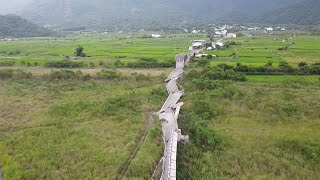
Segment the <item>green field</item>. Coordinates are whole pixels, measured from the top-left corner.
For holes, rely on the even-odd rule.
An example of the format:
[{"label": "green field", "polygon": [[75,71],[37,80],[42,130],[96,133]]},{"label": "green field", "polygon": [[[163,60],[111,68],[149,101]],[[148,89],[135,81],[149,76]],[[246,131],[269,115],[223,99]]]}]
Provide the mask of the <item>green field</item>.
[{"label": "green field", "polygon": [[278,76],[248,76],[248,82],[212,81],[211,88],[202,90],[196,89],[192,85],[196,81],[187,80],[186,85],[187,96],[184,101],[183,115],[179,125],[184,133],[189,132],[191,143],[179,146],[178,167],[178,179],[211,179],[318,179],[320,175],[320,103],[320,77]]},{"label": "green field", "polygon": [[192,36],[191,37],[182,35],[170,36],[160,39],[140,38],[137,36],[102,36],[104,35],[96,36],[91,35],[89,36],[82,36],[68,37],[60,39],[27,39],[14,42],[0,42],[0,61],[17,61],[16,65],[21,65],[21,61],[33,63],[37,61],[40,65],[47,61],[52,61],[65,59],[66,56],[73,57],[75,50],[79,45],[83,46],[85,52],[88,57],[84,58],[81,58],[81,61],[88,61],[96,63],[99,61],[107,61],[105,62],[113,61],[120,58],[123,61],[134,60],[144,58],[154,58],[160,60],[173,60],[178,53],[188,52],[188,47],[196,37]]},{"label": "green field", "polygon": [[[272,61],[275,67],[281,61],[286,61],[293,66],[297,66],[298,63],[303,61],[309,64],[320,62],[320,36],[315,36],[299,35],[296,37],[292,37],[289,35],[281,35],[273,36],[269,37],[265,35],[261,35],[253,38],[251,37],[242,37],[230,40],[232,41],[241,43],[241,45],[233,45],[226,50],[210,51],[205,52],[219,56],[212,63],[212,65],[216,65],[222,63],[226,63],[234,66],[238,63],[251,66],[264,66],[268,61]],[[287,50],[280,51],[277,49],[288,46]],[[236,57],[231,57],[232,53],[236,53]]]},{"label": "green field", "polygon": [[110,80],[89,80],[85,81],[69,80],[60,80],[50,81],[35,77],[29,80],[0,80],[0,168],[6,179],[115,179],[119,177],[146,179],[151,176],[163,153],[161,128],[157,118],[151,115],[159,109],[167,94],[161,83],[162,78],[157,77],[141,79],[129,78]]}]

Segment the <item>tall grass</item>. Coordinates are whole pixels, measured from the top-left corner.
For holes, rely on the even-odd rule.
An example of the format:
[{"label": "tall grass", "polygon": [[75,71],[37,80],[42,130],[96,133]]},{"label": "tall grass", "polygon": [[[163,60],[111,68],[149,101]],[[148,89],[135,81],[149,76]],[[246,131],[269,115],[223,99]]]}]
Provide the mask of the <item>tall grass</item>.
[{"label": "tall grass", "polygon": [[[0,167],[6,179],[89,179],[93,178],[104,179],[114,179],[119,176],[120,171],[141,139],[147,126],[145,115],[156,111],[165,97],[158,93],[154,93],[158,89],[163,88],[156,77],[137,81],[135,78],[127,78],[123,80],[77,81],[73,79],[49,81],[40,79],[22,80],[9,79],[1,81],[0,88]],[[158,163],[162,149],[160,125],[156,123],[151,126],[146,138],[129,167],[125,177],[145,178],[151,176],[151,170]]]},{"label": "tall grass", "polygon": [[[183,132],[189,133],[191,141],[188,145],[180,144],[178,155],[178,179],[257,179],[261,178],[274,179],[317,179],[320,175],[319,151],[320,141],[319,137],[320,114],[319,110],[320,106],[320,89],[319,82],[310,81],[306,78],[295,81],[281,81],[282,77],[278,77],[280,81],[258,78],[258,82],[249,77],[247,82],[238,82],[215,80],[211,80],[211,86],[199,87],[195,73],[185,84],[187,94],[181,120],[179,122]],[[219,139],[210,144],[203,142],[199,143],[199,136],[192,130],[197,126],[194,122],[206,124],[207,131],[211,132]],[[203,148],[204,145],[213,147],[211,148]],[[277,80],[277,75],[272,78]],[[205,137],[210,137],[208,132]]]}]

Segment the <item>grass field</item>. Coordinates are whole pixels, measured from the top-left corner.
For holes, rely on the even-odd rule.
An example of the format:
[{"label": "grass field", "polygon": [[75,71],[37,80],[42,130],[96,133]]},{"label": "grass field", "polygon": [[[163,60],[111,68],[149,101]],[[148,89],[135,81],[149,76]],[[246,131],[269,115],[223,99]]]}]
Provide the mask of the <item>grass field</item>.
[{"label": "grass field", "polygon": [[[288,76],[248,76],[248,82],[238,82],[218,81],[219,86],[210,90],[197,90],[187,89],[188,94],[184,101],[183,117],[179,122],[183,132],[189,131],[189,134],[193,135],[195,131],[189,121],[195,118],[197,122],[205,123],[208,127],[207,133],[212,132],[214,146],[209,149],[203,148],[203,145],[197,144],[198,135],[190,137],[192,142],[187,145],[180,145],[178,160],[178,179],[185,179],[192,177],[196,179],[316,179],[320,178],[320,110],[320,85],[319,76],[310,77]],[[196,114],[200,102],[207,113]],[[213,114],[213,118],[205,118],[209,112]],[[186,83],[186,87],[189,87],[190,79]]]},{"label": "grass field", "polygon": [[[162,61],[173,60],[177,54],[188,52],[188,47],[194,39],[208,39],[202,35],[195,36],[185,35],[169,35],[164,38],[158,39],[142,38],[138,36],[129,35],[125,36],[101,35],[97,36],[89,35],[82,35],[80,36],[72,36],[60,39],[40,39],[38,38],[24,39],[14,42],[0,42],[0,61],[8,61],[15,62],[15,66],[34,66],[35,63],[40,66],[49,61],[63,60],[69,57],[73,58],[75,50],[79,45],[83,46],[88,57],[75,59],[76,60],[90,63],[95,66],[98,66],[99,62],[112,63],[119,59],[123,62],[128,62],[143,58],[152,58]],[[233,45],[229,48],[225,50],[211,51],[205,52],[219,56],[211,63],[214,65],[225,63],[235,66],[239,62],[245,65],[256,66],[264,66],[268,61],[272,61],[275,67],[280,62],[284,60],[294,66],[303,61],[310,64],[320,62],[319,55],[320,57],[320,36],[299,35],[295,38],[288,34],[283,34],[271,36],[265,34],[254,37],[240,37],[229,41],[240,42],[242,45]],[[280,51],[278,48],[288,47],[289,49]],[[231,55],[235,52],[235,56]]]},{"label": "grass field", "polygon": [[[310,36],[304,35],[293,37],[286,35],[268,36],[264,35],[262,36],[258,36],[253,38],[249,37],[242,37],[230,40],[241,43],[241,45],[234,45],[230,48],[226,50],[212,51],[205,52],[219,56],[212,63],[212,65],[216,65],[221,63],[225,63],[236,66],[236,63],[241,63],[245,65],[256,66],[261,66],[265,65],[268,61],[272,61],[276,67],[280,61],[284,60],[296,67],[298,63],[303,61],[309,64],[320,62],[320,36]],[[277,49],[288,46],[287,50],[281,51]],[[236,57],[230,56],[235,52]]]},{"label": "grass field", "polygon": [[[160,123],[151,115],[158,110],[165,98],[166,94],[160,77],[156,77],[146,80],[120,80],[106,81],[102,80],[82,81],[59,81],[31,80],[0,80],[0,168],[6,179],[114,179],[121,177],[143,179],[149,178],[161,157],[163,150]],[[131,153],[135,153],[134,157],[130,159]]]},{"label": "grass field", "polygon": [[[0,42],[0,67],[0,82],[0,170],[7,179],[149,179],[163,153],[162,133],[159,121],[152,113],[157,112],[167,96],[163,81],[173,68],[146,67],[134,68],[114,66],[118,59],[125,63],[144,58],[165,61],[173,60],[177,54],[188,52],[187,48],[194,39],[206,39],[205,35],[171,35],[161,39],[151,39],[125,35],[107,36],[80,35],[58,39],[31,38],[12,42]],[[234,79],[222,80],[195,81],[187,78],[182,85],[186,93],[179,126],[184,134],[189,134],[191,142],[187,144],[179,144],[178,163],[178,179],[320,179],[320,163],[320,76],[264,75],[262,76],[246,76],[246,82],[233,82]],[[212,67],[223,62],[234,66],[239,62],[252,66],[263,66],[270,60],[276,67],[283,59],[295,67],[301,60],[310,64],[320,62],[320,37],[303,35],[290,39],[289,35],[282,34],[275,36],[262,35],[252,38],[242,37],[231,40],[242,43],[223,50],[206,52],[219,56],[211,62]],[[94,65],[76,67],[59,75],[58,68],[43,68],[46,62],[66,59],[69,55],[73,61],[83,61]],[[207,68],[212,70],[211,77],[231,77],[236,79],[237,72],[215,72],[213,68]],[[73,54],[77,45],[82,45],[88,57],[75,59]],[[18,72],[22,71],[33,74],[27,79],[28,74],[18,73],[11,78],[5,77],[7,68]],[[194,61],[194,66],[189,66],[188,71],[201,70],[204,66]],[[6,62],[16,62],[11,68],[6,66]],[[106,68],[110,71],[103,76],[100,72]],[[100,65],[100,61],[112,64],[111,66]],[[204,89],[197,89],[192,86],[196,84]],[[288,45],[288,50],[277,50]],[[118,73],[122,73],[121,78],[114,78]]]},{"label": "grass field", "polygon": [[17,66],[28,62],[32,64],[36,62],[40,65],[47,61],[52,61],[65,59],[66,55],[70,57],[74,56],[75,49],[80,45],[84,47],[84,51],[88,57],[80,59],[82,61],[88,61],[98,64],[98,61],[113,61],[120,58],[123,61],[127,61],[144,58],[154,58],[160,60],[173,60],[178,53],[188,52],[188,47],[193,39],[197,38],[199,37],[191,36],[191,37],[182,35],[172,36],[168,36],[165,38],[158,39],[142,38],[128,36],[105,36],[101,35],[99,36],[82,36],[68,37],[61,39],[31,39],[21,40],[14,42],[0,42],[0,61],[16,61]]}]

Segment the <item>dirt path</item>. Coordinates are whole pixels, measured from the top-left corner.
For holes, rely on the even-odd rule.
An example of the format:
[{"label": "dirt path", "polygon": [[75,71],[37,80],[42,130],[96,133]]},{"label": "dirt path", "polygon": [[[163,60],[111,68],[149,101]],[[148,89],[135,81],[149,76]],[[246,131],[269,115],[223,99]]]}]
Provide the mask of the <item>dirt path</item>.
[{"label": "dirt path", "polygon": [[[5,69],[11,69],[15,70],[20,69],[26,72],[30,72],[35,75],[41,75],[50,73],[52,71],[67,70],[76,71],[80,71],[84,73],[84,74],[88,74],[94,76],[99,72],[106,69],[107,68],[86,68],[68,69],[54,68],[34,67],[0,67],[0,70]],[[124,74],[128,74],[135,73],[153,76],[159,76],[162,74],[169,74],[169,72],[173,69],[171,68],[167,68],[159,69],[161,68],[147,69],[142,69],[124,68],[118,68],[113,70],[120,72]]]},{"label": "dirt path", "polygon": [[117,178],[117,180],[119,180],[123,179],[123,178],[127,172],[131,164],[131,163],[135,158],[140,148],[145,141],[146,138],[149,132],[149,131],[152,127],[154,123],[154,119],[152,115],[153,114],[149,114],[146,120],[146,124],[145,131],[144,131],[140,140],[139,143],[137,143],[135,147],[131,153],[129,158],[120,169],[120,174]]}]

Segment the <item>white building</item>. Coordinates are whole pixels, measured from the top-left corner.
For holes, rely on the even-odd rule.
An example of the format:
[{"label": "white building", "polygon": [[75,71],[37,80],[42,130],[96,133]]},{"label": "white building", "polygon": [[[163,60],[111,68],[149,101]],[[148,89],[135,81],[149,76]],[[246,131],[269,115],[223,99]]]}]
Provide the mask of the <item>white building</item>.
[{"label": "white building", "polygon": [[232,33],[227,33],[227,38],[236,38],[238,36],[236,34]]},{"label": "white building", "polygon": [[161,35],[157,34],[152,34],[152,38],[161,38]]},{"label": "white building", "polygon": [[222,42],[217,42],[216,45],[220,47],[223,47],[224,45],[224,43]]},{"label": "white building", "polygon": [[198,58],[207,57],[209,55],[207,54],[198,54],[194,57]]},{"label": "white building", "polygon": [[197,34],[201,32],[201,30],[193,30],[192,32],[193,34]]},{"label": "white building", "polygon": [[194,40],[191,47],[193,51],[195,49],[199,49],[203,48],[206,42],[205,40]]},{"label": "white building", "polygon": [[275,30],[271,27],[266,28],[267,31],[271,31]]}]

